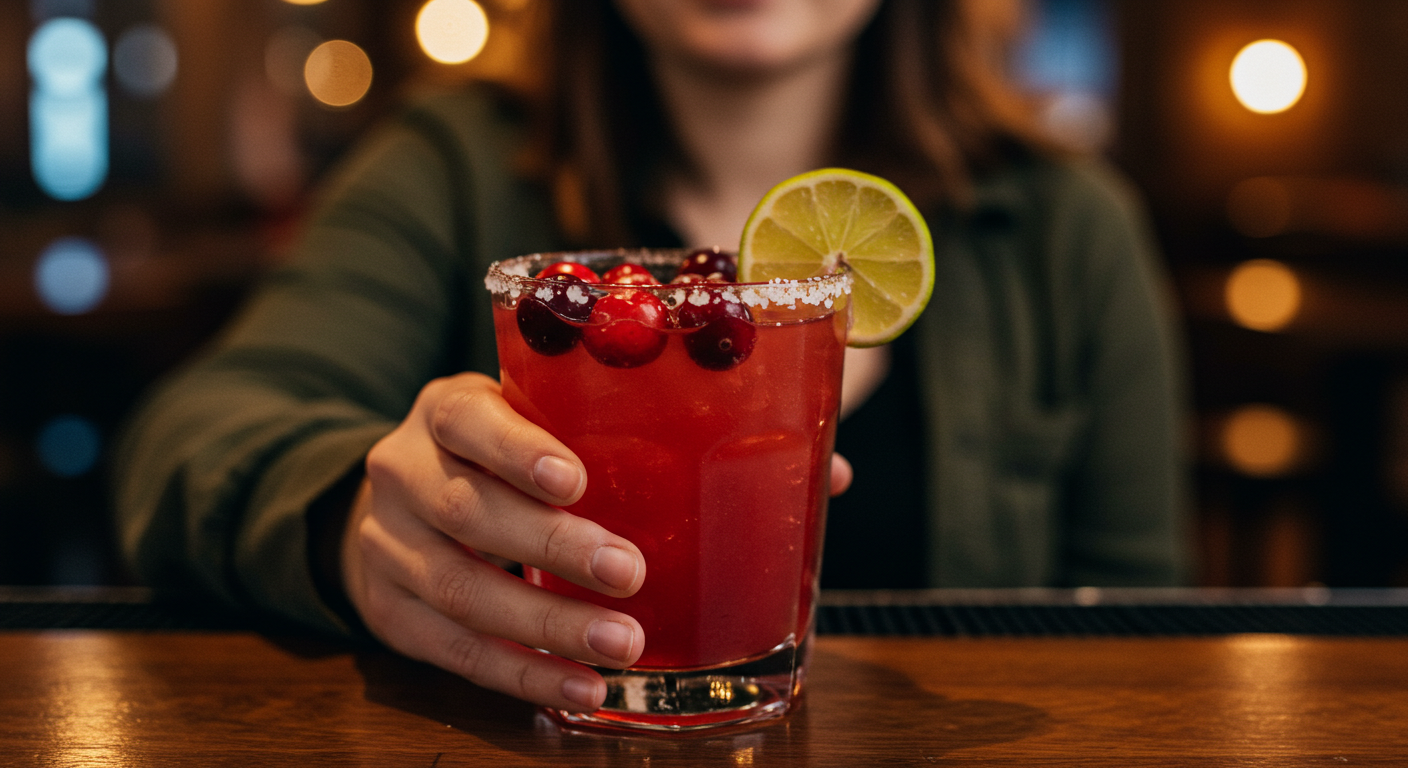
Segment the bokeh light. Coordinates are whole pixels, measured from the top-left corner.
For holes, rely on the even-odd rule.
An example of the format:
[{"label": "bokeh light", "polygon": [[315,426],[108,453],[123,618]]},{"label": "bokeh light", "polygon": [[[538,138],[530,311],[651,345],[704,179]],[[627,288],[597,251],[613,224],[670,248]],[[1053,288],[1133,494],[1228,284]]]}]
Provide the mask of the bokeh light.
[{"label": "bokeh light", "polygon": [[178,56],[175,44],[167,33],[156,25],[144,24],[132,27],[120,35],[114,47],[113,66],[118,81],[131,95],[147,98],[158,96],[167,90],[175,79],[178,69]]},{"label": "bokeh light", "polygon": [[295,5],[307,6],[320,4],[326,0],[283,0],[288,3]]},{"label": "bokeh light", "polygon": [[107,48],[101,33],[91,22],[77,18],[65,17],[51,20],[42,25],[33,35],[27,52],[28,64],[32,76],[41,90],[57,96],[80,95],[99,85],[106,69]]},{"label": "bokeh light", "polygon": [[1286,327],[1298,314],[1302,298],[1301,284],[1294,272],[1282,263],[1267,259],[1257,259],[1245,262],[1234,269],[1228,279],[1225,288],[1225,298],[1228,311],[1234,321],[1246,328],[1262,331],[1275,331]]},{"label": "bokeh light", "polygon": [[422,49],[432,60],[447,64],[459,64],[474,58],[483,49],[489,33],[488,19],[480,5],[472,0],[429,0],[419,11],[416,22],[416,35]]},{"label": "bokeh light", "polygon": [[309,56],[304,67],[304,79],[309,91],[318,101],[333,107],[345,107],[360,101],[370,88],[373,77],[373,69],[369,58],[361,48],[350,42],[342,40],[332,40],[319,45]]},{"label": "bokeh light", "polygon": [[96,244],[83,238],[67,237],[55,241],[49,245],[37,260],[34,272],[34,285],[41,302],[55,313],[66,315],[83,314],[95,308],[106,297],[110,279],[108,260]]},{"label": "bokeh light", "polygon": [[31,162],[35,180],[44,192],[58,200],[70,201],[88,198],[101,187],[108,173],[107,98],[103,85],[107,64],[107,46],[100,32],[90,21],[62,16],[46,22],[31,37],[27,53],[27,62],[34,85],[30,98]]},{"label": "bokeh light", "polygon": [[96,465],[101,453],[101,432],[90,420],[74,415],[63,415],[54,418],[42,426],[38,436],[36,451],[41,464],[51,473],[60,477],[71,478],[86,474]]},{"label": "bokeh light", "polygon": [[1278,40],[1259,40],[1244,47],[1236,56],[1230,70],[1231,85],[1236,96],[1243,106],[1254,112],[1265,114],[1279,113],[1292,107],[1301,97],[1306,86],[1307,72],[1303,59],[1293,46]]},{"label": "bokeh light", "polygon": [[1060,2],[1034,2],[1021,4],[1030,13],[1009,18],[999,9],[1015,5],[1010,3],[983,4],[986,10],[975,12],[993,14],[986,23],[994,25],[1022,25],[1023,33],[1013,54],[1013,74],[1022,87],[1042,96],[1040,119],[1047,132],[1060,143],[1085,152],[1097,152],[1104,149],[1112,138],[1114,125],[1112,105],[1118,80],[1119,62],[1113,14],[1107,3],[1096,0],[1064,0]]},{"label": "bokeh light", "polygon": [[1252,404],[1237,409],[1225,421],[1221,435],[1221,444],[1224,456],[1231,466],[1241,473],[1256,477],[1271,477],[1285,474],[1297,466],[1305,453],[1305,435],[1297,420],[1281,408],[1263,404]]}]

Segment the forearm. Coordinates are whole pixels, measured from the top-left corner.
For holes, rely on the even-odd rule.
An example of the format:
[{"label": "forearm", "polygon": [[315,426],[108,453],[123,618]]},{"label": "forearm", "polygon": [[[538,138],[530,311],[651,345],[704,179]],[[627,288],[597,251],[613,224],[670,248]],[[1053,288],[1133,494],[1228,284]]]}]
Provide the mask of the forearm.
[{"label": "forearm", "polygon": [[329,631],[345,632],[344,623],[321,600],[310,566],[308,512],[311,505],[360,464],[368,447],[393,426],[377,415],[347,402],[324,400],[308,402],[230,374],[216,374],[198,367],[168,384],[129,427],[116,463],[117,521],[123,554],[137,576],[160,590],[186,593],[236,608],[270,613]]}]

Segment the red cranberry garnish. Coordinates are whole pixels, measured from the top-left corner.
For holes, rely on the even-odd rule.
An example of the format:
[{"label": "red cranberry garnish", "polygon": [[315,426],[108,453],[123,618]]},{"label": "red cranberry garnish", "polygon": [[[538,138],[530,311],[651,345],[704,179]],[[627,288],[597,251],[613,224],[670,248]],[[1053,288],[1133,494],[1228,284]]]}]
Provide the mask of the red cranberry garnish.
[{"label": "red cranberry garnish", "polygon": [[520,333],[529,347],[540,354],[551,356],[563,354],[571,350],[581,336],[581,329],[568,323],[552,311],[545,302],[529,295],[519,302],[516,312],[516,319]]},{"label": "red cranberry garnish", "polygon": [[552,294],[546,301],[549,307],[561,317],[578,322],[587,322],[597,298],[588,287],[589,283],[574,275],[558,274],[546,278],[551,285]]},{"label": "red cranberry garnish", "polygon": [[596,299],[587,288],[588,283],[575,275],[558,273],[547,277],[546,284],[521,299],[516,312],[516,319],[521,334],[530,348],[549,357],[569,352],[581,337],[581,328],[566,321],[585,322],[589,317]]},{"label": "red cranberry garnish", "polygon": [[736,282],[736,260],[733,254],[721,250],[716,248],[698,249],[689,254],[679,268],[678,275],[695,274],[703,276],[710,281],[717,281],[720,277],[723,282]]},{"label": "red cranberry garnish", "polygon": [[548,266],[540,271],[535,277],[539,279],[546,279],[554,275],[569,275],[577,277],[585,282],[595,284],[601,282],[601,278],[590,268],[582,264],[574,262],[560,261]]},{"label": "red cranberry garnish", "polygon": [[606,295],[596,302],[582,336],[584,347],[598,361],[611,367],[630,368],[642,366],[655,360],[663,351],[669,338],[663,331],[669,326],[669,312],[664,303],[650,292],[627,290]]},{"label": "red cranberry garnish", "polygon": [[[726,300],[720,294],[696,292],[682,303],[676,312],[680,328],[698,328],[684,338],[685,350],[697,364],[706,369],[720,371],[732,368],[743,362],[752,352],[756,338],[756,329],[752,322],[752,316],[746,306],[739,302]],[[697,305],[692,299],[706,295],[710,301]]]},{"label": "red cranberry garnish", "polygon": [[613,268],[606,272],[602,279],[604,283],[618,285],[658,285],[659,281],[642,265],[630,263],[624,263]]}]

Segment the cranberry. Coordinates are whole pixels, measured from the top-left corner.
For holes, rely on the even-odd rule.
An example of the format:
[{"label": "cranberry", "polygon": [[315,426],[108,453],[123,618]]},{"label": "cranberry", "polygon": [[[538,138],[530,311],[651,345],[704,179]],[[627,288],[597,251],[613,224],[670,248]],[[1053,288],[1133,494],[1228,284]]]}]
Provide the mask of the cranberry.
[{"label": "cranberry", "polygon": [[591,313],[588,324],[583,331],[583,344],[592,357],[605,365],[622,368],[638,367],[650,363],[662,353],[669,339],[663,330],[669,326],[669,313],[664,303],[651,292],[627,290],[607,295],[598,300]]},{"label": "cranberry", "polygon": [[589,317],[596,299],[586,288],[587,282],[575,275],[560,273],[547,277],[546,284],[520,300],[516,313],[519,330],[528,346],[543,355],[554,356],[569,352],[581,337],[581,329],[566,320],[586,321]]},{"label": "cranberry", "polygon": [[535,276],[539,279],[546,279],[554,275],[570,275],[578,277],[585,282],[595,284],[601,282],[601,278],[590,268],[582,264],[574,262],[561,261],[550,265],[542,270]]},{"label": "cranberry", "polygon": [[671,284],[696,284],[710,281],[704,276],[692,273],[684,273],[678,275],[671,280]]},{"label": "cranberry", "polygon": [[568,274],[556,274],[547,278],[552,294],[546,301],[547,305],[559,315],[567,319],[579,322],[587,322],[597,298],[587,287],[588,282],[577,276]]},{"label": "cranberry", "polygon": [[520,333],[529,347],[540,354],[551,356],[563,354],[571,350],[581,336],[581,329],[568,323],[552,311],[544,301],[532,296],[521,299],[516,312],[517,323]]},{"label": "cranberry", "polygon": [[741,302],[729,301],[716,294],[698,293],[694,296],[707,295],[710,300],[703,304],[696,304],[688,297],[678,308],[678,325],[683,328],[698,328],[685,337],[684,344],[687,352],[696,363],[705,369],[720,371],[732,368],[743,362],[752,352],[756,338],[756,331],[750,311]]},{"label": "cranberry", "polygon": [[678,274],[695,274],[703,276],[710,281],[716,281],[716,275],[724,282],[736,282],[736,261],[734,255],[716,248],[698,249],[689,254],[679,268]]},{"label": "cranberry", "polygon": [[624,263],[607,271],[602,279],[604,283],[618,285],[658,285],[659,281],[644,267],[638,264]]}]

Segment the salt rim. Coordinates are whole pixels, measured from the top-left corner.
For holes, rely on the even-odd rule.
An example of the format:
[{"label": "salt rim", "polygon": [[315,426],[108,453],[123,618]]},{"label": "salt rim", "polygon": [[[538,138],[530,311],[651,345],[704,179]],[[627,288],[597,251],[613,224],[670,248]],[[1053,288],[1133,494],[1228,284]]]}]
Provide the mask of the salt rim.
[{"label": "salt rim", "polygon": [[[678,306],[685,301],[699,306],[708,303],[712,294],[725,301],[765,309],[775,306],[782,309],[796,309],[798,304],[831,308],[837,298],[851,294],[853,279],[848,270],[836,273],[795,280],[775,278],[766,283],[709,283],[706,289],[695,283],[685,289],[677,285],[629,286],[637,290],[647,290],[671,298],[670,306]],[[550,254],[532,254],[492,263],[485,278],[485,286],[494,295],[506,295],[515,300],[529,291],[545,301],[554,295],[545,283],[533,277],[529,265],[539,260],[574,261],[585,255],[622,257],[632,254],[660,254],[674,251],[612,251]],[[568,291],[568,298],[579,303],[586,302],[586,293],[573,296],[576,285]]]}]

